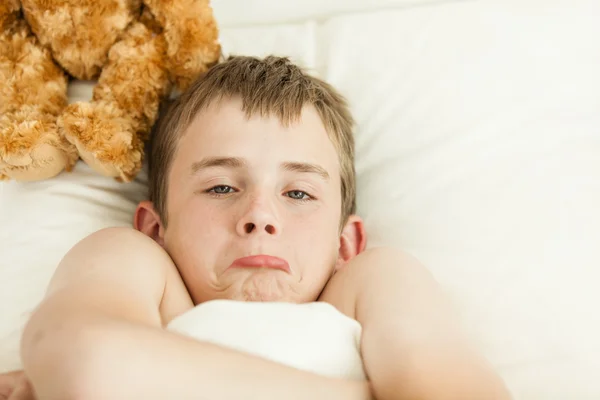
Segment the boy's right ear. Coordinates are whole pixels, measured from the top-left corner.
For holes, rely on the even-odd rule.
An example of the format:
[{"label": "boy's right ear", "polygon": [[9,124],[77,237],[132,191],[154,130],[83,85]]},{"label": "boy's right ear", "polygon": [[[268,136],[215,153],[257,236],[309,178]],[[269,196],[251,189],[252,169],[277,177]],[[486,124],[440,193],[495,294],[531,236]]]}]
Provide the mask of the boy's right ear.
[{"label": "boy's right ear", "polygon": [[141,201],[137,207],[134,216],[134,228],[148,236],[157,242],[160,246],[164,247],[164,229],[159,215],[150,201]]}]

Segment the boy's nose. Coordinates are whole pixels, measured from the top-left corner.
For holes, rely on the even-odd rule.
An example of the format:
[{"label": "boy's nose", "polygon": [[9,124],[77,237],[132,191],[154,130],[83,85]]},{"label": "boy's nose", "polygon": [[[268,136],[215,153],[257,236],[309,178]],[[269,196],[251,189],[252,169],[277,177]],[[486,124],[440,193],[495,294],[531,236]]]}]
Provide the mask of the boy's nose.
[{"label": "boy's nose", "polygon": [[246,212],[238,222],[236,229],[239,235],[244,236],[254,234],[261,234],[276,235],[280,233],[280,228],[278,219],[276,216],[272,206],[268,202],[255,200],[249,206]]},{"label": "boy's nose", "polygon": [[246,234],[249,234],[255,231],[259,230],[263,230],[268,233],[268,234],[273,235],[276,233],[276,229],[274,225],[270,224],[265,224],[263,228],[259,227],[254,223],[250,222],[247,222],[244,226],[243,228]]}]

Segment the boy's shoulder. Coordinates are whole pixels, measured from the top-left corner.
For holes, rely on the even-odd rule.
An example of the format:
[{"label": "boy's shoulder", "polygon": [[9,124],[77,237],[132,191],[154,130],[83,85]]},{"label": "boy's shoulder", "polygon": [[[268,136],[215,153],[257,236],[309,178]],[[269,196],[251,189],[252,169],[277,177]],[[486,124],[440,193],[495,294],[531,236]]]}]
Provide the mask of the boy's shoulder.
[{"label": "boy's shoulder", "polygon": [[[166,261],[168,257],[162,248],[152,239],[135,229],[126,227],[110,227],[98,230],[83,238],[72,247],[61,260],[51,284],[58,280],[65,279],[83,278],[92,274],[101,274],[112,269],[117,264],[125,274],[127,269],[133,268],[149,260],[162,260]],[[148,269],[153,269],[151,264]]]},{"label": "boy's shoulder", "polygon": [[175,265],[166,251],[155,241],[140,231],[127,227],[111,227],[99,230],[89,235],[74,245],[61,261],[49,285],[48,294],[68,285],[78,285],[90,280],[94,280],[101,284],[110,285],[112,281],[124,285],[133,285],[137,287],[146,287],[162,291],[159,309],[164,325],[172,318],[191,306],[191,301]]},{"label": "boy's shoulder", "polygon": [[390,268],[397,268],[398,262],[408,255],[396,249],[389,247],[377,247],[365,250],[350,260],[331,277],[319,298],[320,301],[324,301],[329,303],[336,307],[339,311],[351,318],[356,319],[357,302],[360,298],[360,294],[372,286],[374,282],[384,278],[388,273]]}]

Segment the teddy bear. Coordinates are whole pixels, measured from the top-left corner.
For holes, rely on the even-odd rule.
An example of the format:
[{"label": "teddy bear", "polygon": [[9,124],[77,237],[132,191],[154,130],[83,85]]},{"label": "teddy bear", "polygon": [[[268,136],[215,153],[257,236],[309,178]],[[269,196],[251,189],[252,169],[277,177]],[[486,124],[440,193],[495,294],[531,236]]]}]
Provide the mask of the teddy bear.
[{"label": "teddy bear", "polygon": [[[100,174],[125,182],[131,181],[141,169],[144,156],[144,147],[157,116],[160,104],[174,92],[184,90],[199,75],[218,62],[221,55],[217,25],[208,0],[0,0],[0,179],[27,181],[50,179],[63,171],[71,171],[79,157]],[[68,104],[67,85],[73,80],[92,81],[94,85],[92,100]]]}]

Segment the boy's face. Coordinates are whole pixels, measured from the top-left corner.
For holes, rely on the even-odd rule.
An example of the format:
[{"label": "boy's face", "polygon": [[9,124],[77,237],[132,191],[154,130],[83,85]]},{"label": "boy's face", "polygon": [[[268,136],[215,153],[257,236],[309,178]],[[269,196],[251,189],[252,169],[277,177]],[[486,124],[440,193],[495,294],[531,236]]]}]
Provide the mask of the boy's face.
[{"label": "boy's face", "polygon": [[241,110],[241,100],[227,100],[197,116],[180,140],[169,177],[168,200],[168,228],[160,228],[159,239],[176,264],[195,303],[221,298],[240,300],[305,302],[316,300],[337,266],[341,266],[339,225],[341,212],[340,173],[337,153],[314,107],[305,107],[300,120],[285,128],[275,116],[267,118],[256,116],[248,120]]}]

